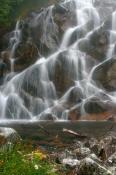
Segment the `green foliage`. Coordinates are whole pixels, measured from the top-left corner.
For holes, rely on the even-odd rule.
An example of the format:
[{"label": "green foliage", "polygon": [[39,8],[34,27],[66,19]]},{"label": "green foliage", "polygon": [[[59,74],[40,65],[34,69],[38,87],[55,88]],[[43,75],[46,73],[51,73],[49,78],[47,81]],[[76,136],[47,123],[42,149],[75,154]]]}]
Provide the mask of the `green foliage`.
[{"label": "green foliage", "polygon": [[[7,152],[0,152],[0,174],[5,175],[41,175],[57,175],[56,173],[52,172],[53,166],[50,161],[49,159],[44,159],[44,156],[46,156],[39,151],[40,150],[32,151],[32,150],[31,146],[27,145],[22,146],[20,142],[19,142],[15,145],[14,145],[13,149],[7,149]],[[9,148],[9,145],[8,146]]]},{"label": "green foliage", "polygon": [[0,0],[0,28],[5,28],[11,26],[15,21],[16,23],[17,18],[20,18],[18,17],[24,13],[24,12],[34,8],[38,8],[46,4],[54,2],[56,0]]},{"label": "green foliage", "polygon": [[0,27],[4,27],[4,25],[7,26],[9,26],[12,22],[13,19],[12,18],[13,15],[11,15],[15,12],[15,8],[24,0],[0,0]]}]

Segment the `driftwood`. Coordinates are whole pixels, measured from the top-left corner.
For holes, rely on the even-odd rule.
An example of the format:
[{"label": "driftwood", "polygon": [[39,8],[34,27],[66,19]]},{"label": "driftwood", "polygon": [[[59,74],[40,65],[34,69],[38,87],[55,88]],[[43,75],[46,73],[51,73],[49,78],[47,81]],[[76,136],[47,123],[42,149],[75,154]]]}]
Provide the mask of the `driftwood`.
[{"label": "driftwood", "polygon": [[72,134],[78,137],[87,137],[88,135],[87,134],[83,134],[83,135],[78,133],[71,130],[69,130],[65,128],[63,128],[62,132],[64,132]]}]

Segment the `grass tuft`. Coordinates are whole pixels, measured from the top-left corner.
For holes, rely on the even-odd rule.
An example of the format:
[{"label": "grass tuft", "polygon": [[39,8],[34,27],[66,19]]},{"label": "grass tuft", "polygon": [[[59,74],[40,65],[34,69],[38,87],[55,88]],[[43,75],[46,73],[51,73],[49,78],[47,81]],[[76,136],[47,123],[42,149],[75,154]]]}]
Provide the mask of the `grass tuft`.
[{"label": "grass tuft", "polygon": [[[5,152],[0,151],[0,174],[5,175],[58,175],[52,170],[54,170],[54,166],[51,162],[48,156],[40,152],[40,150],[33,150],[33,149],[32,145],[24,145],[20,142],[15,143],[17,144],[13,144],[13,147],[12,149],[7,149],[7,151]],[[8,148],[10,144],[12,144],[13,143],[7,143]]]}]

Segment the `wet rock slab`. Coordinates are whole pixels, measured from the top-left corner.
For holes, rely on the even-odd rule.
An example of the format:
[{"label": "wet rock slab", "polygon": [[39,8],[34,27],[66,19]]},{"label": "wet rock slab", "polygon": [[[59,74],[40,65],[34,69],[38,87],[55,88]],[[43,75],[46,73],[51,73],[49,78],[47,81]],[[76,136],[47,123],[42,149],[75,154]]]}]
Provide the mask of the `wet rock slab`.
[{"label": "wet rock slab", "polygon": [[0,127],[9,127],[15,129],[22,138],[26,139],[39,141],[39,143],[45,144],[50,144],[50,142],[54,142],[57,138],[58,136],[58,140],[63,141],[63,143],[72,143],[75,138],[79,138],[77,136],[70,133],[63,132],[63,128],[79,133],[80,137],[80,138],[84,136],[84,138],[89,137],[87,138],[93,137],[98,138],[104,135],[108,132],[111,131],[115,131],[116,133],[116,124],[115,122],[107,121],[56,121],[58,122],[50,121],[40,121],[42,122],[34,121],[27,121],[24,120],[20,121],[1,121],[0,123]]}]

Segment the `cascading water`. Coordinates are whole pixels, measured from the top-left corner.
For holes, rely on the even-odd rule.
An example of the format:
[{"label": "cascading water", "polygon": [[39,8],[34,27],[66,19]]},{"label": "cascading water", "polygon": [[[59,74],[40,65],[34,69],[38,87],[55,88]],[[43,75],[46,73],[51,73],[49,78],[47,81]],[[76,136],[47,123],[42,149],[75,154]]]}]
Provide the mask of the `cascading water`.
[{"label": "cascading water", "polygon": [[[101,65],[108,61],[108,59],[112,57],[113,52],[109,49],[106,50],[107,54],[101,62],[91,57],[94,56],[93,50],[95,50],[93,46],[96,35],[99,37],[99,31],[101,32],[104,24],[101,24],[100,17],[97,8],[94,7],[94,0],[66,0],[60,3],[61,13],[63,13],[62,10],[67,12],[68,14],[72,13],[75,19],[72,25],[63,31],[65,31],[60,42],[58,42],[58,27],[55,22],[54,15],[54,5],[43,9],[37,13],[34,14],[32,19],[29,23],[30,31],[35,29],[36,26],[41,26],[43,32],[40,39],[41,43],[39,46],[39,52],[43,53],[42,48],[46,42],[46,50],[51,48],[54,44],[56,48],[51,51],[54,52],[47,57],[44,55],[40,58],[31,66],[16,75],[9,81],[2,85],[0,95],[0,107],[1,119],[14,119],[18,120],[22,119],[39,120],[66,120],[71,119],[70,114],[75,109],[80,110],[79,118],[80,117],[86,114],[85,104],[91,99],[95,97],[99,99],[100,103],[105,103],[108,101],[116,104],[115,98],[113,93],[108,92],[102,87],[97,85],[93,79],[93,75],[97,68]],[[13,36],[10,40],[10,47],[12,47],[9,58],[11,63],[11,72],[14,72],[15,52],[23,37],[22,34],[22,30],[20,27],[20,21],[18,21]],[[114,12],[112,18],[112,30],[115,36],[116,25],[115,27],[116,16]],[[114,44],[113,38],[110,35],[110,44]],[[103,37],[100,41],[100,44],[103,45],[105,40]],[[100,47],[96,45],[99,51],[97,54],[101,53]],[[103,99],[106,94],[107,99]],[[105,33],[101,36],[104,37]],[[53,38],[49,37],[53,35]],[[104,48],[102,46],[102,51]],[[56,19],[58,18],[56,15]]]},{"label": "cascading water", "polygon": [[14,72],[14,61],[15,57],[14,59],[15,55],[14,57],[15,50],[20,41],[21,37],[20,22],[21,21],[17,21],[16,26],[16,27],[13,33],[13,37],[11,37],[10,42],[10,47],[12,48],[11,51],[9,58],[11,63],[11,72]]}]

